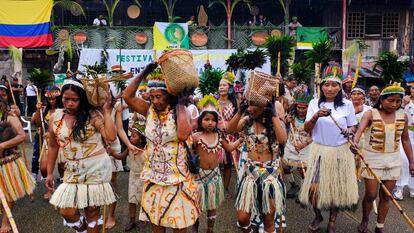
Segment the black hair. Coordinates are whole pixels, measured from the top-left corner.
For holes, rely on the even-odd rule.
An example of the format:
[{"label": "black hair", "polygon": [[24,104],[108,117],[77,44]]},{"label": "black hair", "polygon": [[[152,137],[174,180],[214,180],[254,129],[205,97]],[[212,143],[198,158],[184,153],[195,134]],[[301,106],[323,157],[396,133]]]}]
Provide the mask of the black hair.
[{"label": "black hair", "polygon": [[[58,95],[60,96],[55,96],[56,100],[56,109],[63,108],[62,97],[62,95]],[[52,107],[52,106],[46,98],[46,107],[43,112],[43,116],[46,116],[50,109],[51,111]]]},{"label": "black hair", "polygon": [[68,90],[74,91],[78,96],[79,98],[79,107],[78,111],[76,115],[76,124],[74,125],[73,134],[73,139],[76,141],[80,142],[86,140],[86,127],[90,118],[90,111],[92,108],[87,99],[86,93],[84,89],[73,84],[67,84],[62,87],[61,95],[63,96],[64,92]]},{"label": "black hair", "polygon": [[[334,108],[340,107],[344,105],[342,89],[340,89],[340,90],[336,96],[334,100]],[[318,101],[318,106],[320,109],[322,103],[326,102],[326,97],[323,92],[322,89],[322,85],[323,87],[324,82],[322,82],[319,88],[320,90],[320,97]]]},{"label": "black hair", "polygon": [[[389,93],[391,94],[380,95],[379,99],[375,105],[372,107],[379,110],[383,110],[383,107],[381,101],[388,98],[389,97],[395,95],[400,95],[402,99],[403,97],[403,95],[401,94],[393,93]],[[402,108],[402,106],[398,107],[401,108]]]},{"label": "black hair", "polygon": [[[210,111],[202,111],[200,115],[197,120],[198,128],[197,126],[197,131],[204,131],[203,127],[202,126],[202,121],[204,117],[208,114],[212,114],[214,118],[214,120],[218,125],[218,114]],[[217,130],[217,126],[216,124],[216,128]]]},{"label": "black hair", "polygon": [[137,131],[131,131],[131,133],[137,133],[139,135],[140,141],[139,145],[136,145],[140,148],[144,148],[145,147],[147,143],[146,138],[141,132]]},{"label": "black hair", "polygon": [[236,95],[233,85],[231,85],[229,84],[228,96],[228,100],[232,103],[234,109],[233,114],[234,115],[238,112],[237,101]]},{"label": "black hair", "polygon": [[[273,151],[272,144],[276,142],[276,133],[275,135],[272,119],[272,117],[269,113],[268,117],[264,117],[266,116],[262,113],[262,115],[261,119],[256,119],[256,121],[263,122],[263,124],[266,130],[266,136],[268,139],[268,146],[269,150],[273,157]],[[248,129],[252,127],[254,120],[250,117],[249,117],[246,124],[245,125],[245,129]]]},{"label": "black hair", "polygon": [[14,105],[13,98],[9,89],[5,87],[0,87],[0,91],[5,91],[7,95],[7,102],[9,106],[13,105],[13,103]]}]

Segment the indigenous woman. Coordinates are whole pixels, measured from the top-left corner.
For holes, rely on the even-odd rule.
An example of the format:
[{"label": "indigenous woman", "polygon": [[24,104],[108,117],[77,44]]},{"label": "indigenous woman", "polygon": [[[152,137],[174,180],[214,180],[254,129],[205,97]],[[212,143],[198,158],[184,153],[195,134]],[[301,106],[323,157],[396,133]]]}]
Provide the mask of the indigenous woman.
[{"label": "indigenous woman", "polygon": [[[352,102],[355,112],[357,123],[358,125],[361,121],[362,117],[365,112],[371,109],[371,107],[365,104],[365,92],[362,88],[358,87],[354,87],[351,91],[350,99]],[[362,171],[361,162],[358,155],[355,158],[356,168],[356,172],[358,180],[360,180]],[[363,143],[360,143],[360,146],[363,146]]]},{"label": "indigenous woman", "polygon": [[[300,202],[304,205],[313,207],[315,214],[315,218],[309,226],[310,231],[317,231],[322,220],[321,210],[329,210],[330,212],[328,227],[328,232],[335,232],[336,219],[338,211],[353,209],[356,207],[358,200],[358,192],[357,179],[355,173],[355,167],[354,156],[349,149],[346,136],[353,132],[356,122],[354,110],[351,102],[343,98],[343,94],[341,90],[341,79],[342,73],[339,66],[335,63],[329,65],[324,71],[320,89],[321,95],[319,99],[314,99],[310,102],[305,122],[304,128],[307,132],[312,133],[313,142],[310,149],[310,157],[307,164],[308,167],[299,197]],[[343,130],[339,129],[329,114],[335,119]]]},{"label": "indigenous woman", "polygon": [[[365,139],[363,153],[366,161],[373,170],[373,171],[382,181],[388,190],[393,190],[397,181],[400,177],[401,171],[400,140],[405,152],[409,165],[409,170],[412,177],[414,174],[414,163],[412,155],[412,150],[408,130],[408,123],[407,116],[401,108],[401,103],[404,93],[404,89],[398,85],[394,85],[387,87],[381,92],[378,104],[372,110],[365,112],[354,139],[355,146],[359,143],[362,133],[365,132]],[[368,232],[369,215],[373,207],[373,201],[377,198],[379,185],[371,173],[365,169],[361,175],[365,180],[365,195],[363,201],[363,215],[361,223],[358,228],[358,232]],[[380,190],[377,220],[375,232],[380,233],[384,232],[384,226],[385,220],[389,207],[390,198],[382,189]]]},{"label": "indigenous woman", "polygon": [[[66,79],[62,88],[62,100],[64,109],[57,109],[50,118],[47,170],[46,186],[49,190],[53,190],[54,186],[54,179],[53,172],[59,149],[60,149],[67,160],[63,183],[62,182],[51,197],[50,203],[59,209],[60,214],[64,219],[64,225],[73,229],[78,232],[98,233],[103,222],[103,218],[99,216],[100,206],[108,205],[116,201],[116,197],[110,183],[112,173],[111,160],[106,151],[103,140],[113,142],[116,138],[116,129],[111,116],[112,109],[109,98],[103,106],[101,111],[93,110],[90,104],[88,103],[84,87],[77,79]],[[84,211],[85,217],[81,214],[80,210]]]},{"label": "indigenous woman", "polygon": [[[8,88],[2,85],[0,85],[0,111],[0,188],[3,192],[7,201],[9,207],[12,208],[15,201],[27,195],[32,195],[35,187],[35,181],[30,174],[25,165],[17,148],[18,145],[23,143],[26,137],[26,135],[21,124],[20,120],[10,108],[7,102],[7,97],[10,93]],[[0,232],[4,233],[11,232],[11,226],[3,206],[3,204],[1,210],[3,214]]]},{"label": "indigenous woman", "polygon": [[[50,118],[50,116],[54,113],[56,109],[63,107],[60,95],[61,93],[59,88],[55,86],[52,86],[47,88],[45,95],[47,102],[46,106],[43,110],[42,102],[38,102],[36,106],[37,109],[33,116],[31,120],[34,125],[39,129],[35,137],[34,145],[34,149],[32,161],[32,174],[37,174],[40,168],[41,173],[42,177],[47,177],[47,151],[49,138],[48,131],[48,125]],[[62,153],[58,153],[58,157],[57,162],[60,178],[63,178],[64,169],[65,163],[65,159]],[[48,191],[43,197],[48,200],[50,199],[52,192]],[[42,148],[40,148],[39,141],[40,134],[43,136],[42,144]],[[42,125],[42,123],[46,132],[43,132]],[[41,111],[43,111],[41,118]],[[41,165],[39,167],[39,160]]]},{"label": "indigenous woman", "polygon": [[349,72],[347,76],[342,82],[342,90],[344,98],[349,99],[350,99],[351,95],[352,86],[354,78],[353,77],[351,72]]},{"label": "indigenous woman", "polygon": [[187,228],[195,223],[199,215],[198,200],[199,187],[194,183],[193,178],[187,166],[187,152],[185,146],[185,141],[190,136],[191,132],[190,116],[186,109],[187,95],[181,95],[178,99],[167,92],[166,86],[162,76],[155,75],[148,78],[148,86],[151,104],[135,94],[141,81],[157,67],[157,63],[151,63],[135,78],[131,82],[126,89],[123,96],[126,102],[133,110],[146,117],[146,121],[145,136],[147,141],[144,166],[141,176],[145,183],[143,188],[139,220],[150,222],[153,233],[162,233],[166,231],[166,228],[172,228],[174,233],[183,232],[187,232]]},{"label": "indigenous woman", "polygon": [[[234,93],[233,85],[235,77],[232,72],[227,72],[223,75],[219,85],[219,96],[218,100],[219,108],[219,120],[218,127],[224,134],[226,138],[230,143],[236,140],[235,136],[229,133],[227,129],[229,122],[237,111],[237,104],[236,99]],[[223,175],[225,192],[227,197],[230,197],[229,186],[231,178],[232,166],[233,159],[232,157],[232,153],[226,152],[223,158]],[[237,152],[234,150],[233,154]]]},{"label": "indigenous woman", "polygon": [[[259,214],[264,224],[264,231],[268,233],[276,231],[274,218],[276,213],[282,213],[284,208],[284,187],[280,175],[278,143],[284,144],[287,138],[285,130],[276,112],[274,104],[270,104],[265,108],[254,105],[253,103],[248,107],[246,103],[242,102],[239,110],[229,123],[228,128],[228,133],[234,133],[243,132],[245,139],[240,160],[239,173],[239,179],[236,198],[236,205],[238,220],[238,225],[244,232],[248,233],[252,232],[250,222],[252,214],[256,213]],[[247,110],[249,116],[243,116]]]},{"label": "indigenous woman", "polygon": [[[403,200],[403,191],[405,186],[408,186],[409,192],[409,196],[414,199],[414,178],[410,176],[408,171],[409,165],[404,150],[400,147],[401,156],[402,162],[402,170],[400,179],[397,182],[393,194],[396,200]],[[414,85],[410,85],[408,88],[408,95],[403,98],[403,102],[404,112],[406,114],[408,123],[408,132],[410,140],[412,147],[414,151],[414,144],[413,146],[414,140]]]},{"label": "indigenous woman", "polygon": [[305,174],[304,174],[308,158],[309,158],[310,145],[312,142],[312,138],[310,134],[304,130],[304,124],[308,108],[309,103],[312,98],[313,97],[302,94],[297,97],[293,106],[294,108],[292,114],[289,114],[286,119],[286,124],[290,124],[290,129],[287,142],[285,146],[284,153],[284,157],[285,163],[284,172],[291,186],[287,193],[287,198],[296,198],[301,187],[295,183],[294,177],[292,173],[292,167],[298,168],[300,173],[303,178]]}]

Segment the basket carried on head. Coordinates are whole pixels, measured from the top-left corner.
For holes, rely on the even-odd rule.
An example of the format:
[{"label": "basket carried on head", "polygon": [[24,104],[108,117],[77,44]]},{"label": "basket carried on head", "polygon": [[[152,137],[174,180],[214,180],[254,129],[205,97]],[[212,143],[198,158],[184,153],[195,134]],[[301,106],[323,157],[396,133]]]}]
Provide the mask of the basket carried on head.
[{"label": "basket carried on head", "polygon": [[249,80],[248,85],[245,92],[245,96],[249,103],[256,106],[260,106],[264,107],[272,100],[272,96],[276,94],[277,86],[279,82],[274,76],[261,72],[257,71],[252,71]]},{"label": "basket carried on head", "polygon": [[170,94],[176,95],[183,91],[186,87],[187,90],[191,89],[195,89],[199,84],[198,74],[193,61],[192,54],[190,51],[180,50],[173,50],[165,53],[159,58],[158,62],[160,65],[163,73],[165,77],[165,81],[167,90]]},{"label": "basket carried on head", "polygon": [[88,101],[92,106],[96,107],[100,107],[104,105],[107,99],[109,94],[109,90],[108,83],[106,77],[106,75],[98,75],[98,76],[94,78],[90,77],[84,77],[80,79],[84,87],[87,97]]}]

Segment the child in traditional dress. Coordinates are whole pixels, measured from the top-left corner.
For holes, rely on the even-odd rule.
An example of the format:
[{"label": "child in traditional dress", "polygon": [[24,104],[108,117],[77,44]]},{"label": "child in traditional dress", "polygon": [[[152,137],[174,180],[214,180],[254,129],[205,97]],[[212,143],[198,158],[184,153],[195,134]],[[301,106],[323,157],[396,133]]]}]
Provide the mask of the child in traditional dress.
[{"label": "child in traditional dress", "polygon": [[[219,167],[220,157],[224,156],[223,149],[230,153],[240,145],[241,138],[230,144],[217,127],[218,119],[217,102],[213,96],[207,94],[199,103],[199,107],[202,111],[200,116],[198,119],[198,131],[193,136],[194,149],[200,158],[200,172],[194,176],[195,182],[198,183],[201,189],[201,204],[200,204],[202,211],[207,211],[207,233],[211,233],[213,232],[216,215],[216,210],[220,205],[224,199],[224,185],[222,176]],[[193,228],[193,232],[198,232],[198,220]]]},{"label": "child in traditional dress", "polygon": [[[414,167],[413,154],[408,131],[408,123],[407,116],[401,108],[401,103],[405,90],[397,84],[387,87],[381,92],[379,101],[373,109],[366,112],[362,119],[354,139],[354,145],[358,145],[363,132],[365,132],[365,139],[363,153],[366,161],[375,173],[382,181],[388,190],[393,190],[397,181],[400,177],[402,164],[400,154],[400,140],[405,152],[409,165],[409,173],[414,177]],[[362,177],[365,178],[365,195],[363,201],[363,215],[361,223],[358,228],[358,232],[368,233],[369,215],[373,207],[373,201],[377,198],[378,194],[379,185],[372,173],[365,169],[362,173]],[[375,233],[383,233],[385,220],[389,207],[390,198],[381,188],[379,198],[378,213]],[[353,146],[353,150],[357,149]]]},{"label": "child in traditional dress", "polygon": [[293,114],[289,114],[286,119],[286,124],[290,124],[290,131],[288,136],[288,140],[285,146],[284,153],[284,161],[285,159],[284,168],[284,172],[291,186],[287,193],[287,198],[296,198],[301,187],[295,183],[294,177],[291,171],[293,167],[297,167],[302,177],[304,177],[305,170],[308,158],[309,158],[310,146],[309,146],[313,141],[310,133],[306,132],[304,129],[304,124],[308,108],[308,105],[312,97],[303,94],[298,96],[295,101]]},{"label": "child in traditional dress", "polygon": [[[129,156],[129,165],[130,169],[129,178],[128,191],[129,213],[130,222],[126,225],[124,230],[128,232],[129,231],[136,227],[136,214],[137,206],[140,205],[142,193],[142,189],[144,182],[140,177],[143,168],[144,162],[143,149],[146,144],[145,138],[142,133],[145,129],[145,122],[137,121],[130,130],[131,134],[130,141],[131,144],[138,148],[139,152],[134,154],[131,150],[126,150],[120,154],[114,153],[113,154],[114,150],[109,150],[110,155],[119,160],[121,160],[128,156]],[[142,224],[138,223],[138,228],[140,228]]]}]

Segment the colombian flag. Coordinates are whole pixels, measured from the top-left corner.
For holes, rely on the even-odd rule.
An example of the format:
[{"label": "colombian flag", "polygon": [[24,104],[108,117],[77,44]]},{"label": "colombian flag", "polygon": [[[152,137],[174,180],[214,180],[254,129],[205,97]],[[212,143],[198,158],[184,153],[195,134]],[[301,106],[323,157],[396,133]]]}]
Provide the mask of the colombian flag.
[{"label": "colombian flag", "polygon": [[31,48],[36,47],[51,46],[53,42],[52,35],[50,30],[51,24],[50,20],[53,4],[53,0],[0,0],[0,47],[8,47],[12,45],[19,48]]}]

